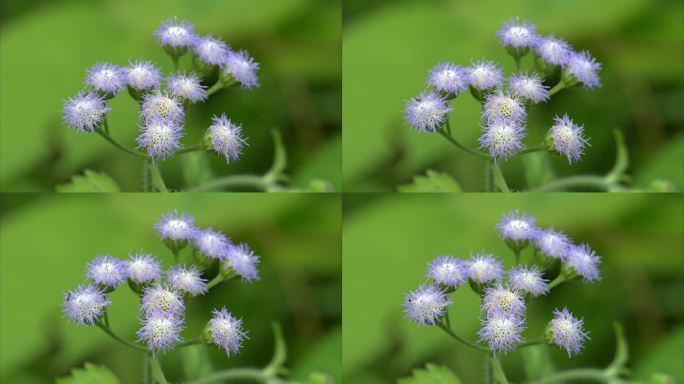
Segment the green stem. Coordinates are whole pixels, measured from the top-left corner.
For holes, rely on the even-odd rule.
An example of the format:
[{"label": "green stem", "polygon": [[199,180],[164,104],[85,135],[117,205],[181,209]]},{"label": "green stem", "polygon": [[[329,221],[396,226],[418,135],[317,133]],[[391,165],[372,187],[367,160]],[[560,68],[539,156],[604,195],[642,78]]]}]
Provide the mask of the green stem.
[{"label": "green stem", "polygon": [[626,382],[614,376],[608,374],[601,370],[595,369],[575,369],[557,373],[536,381],[525,383],[528,384],[552,384],[570,381],[575,381],[605,383],[624,383]]},{"label": "green stem", "polygon": [[494,179],[494,183],[497,188],[502,192],[506,192],[506,193],[510,192],[505,179],[501,170],[497,163],[491,160],[490,164]]},{"label": "green stem", "polygon": [[168,381],[166,379],[161,366],[158,360],[154,354],[150,354],[150,364],[152,369],[153,375],[157,380],[159,384],[168,384]]},{"label": "green stem", "polygon": [[530,190],[527,192],[544,192],[565,190],[569,188],[591,188],[603,191],[616,190],[622,190],[626,189],[618,184],[610,183],[605,177],[590,175],[581,175],[579,176],[574,176],[558,179]]},{"label": "green stem", "polygon": [[188,189],[187,192],[203,192],[221,190],[228,188],[252,188],[258,190],[265,190],[270,187],[275,187],[278,185],[268,183],[262,176],[250,175],[236,175],[232,176],[228,176],[212,180],[198,186]]},{"label": "green stem", "polygon": [[208,97],[223,88],[223,85],[220,79],[214,84],[214,85],[207,90],[206,96]]},{"label": "green stem", "polygon": [[197,151],[199,151],[203,149],[203,146],[200,144],[198,144],[193,146],[184,148],[176,152],[176,154],[180,154],[192,152]]},{"label": "green stem", "polygon": [[134,343],[125,340],[117,335],[107,326],[100,322],[97,322],[96,325],[115,340],[129,347],[143,351],[148,351],[148,349],[144,347]]},{"label": "green stem", "polygon": [[[117,142],[112,138],[108,132],[108,127],[106,131],[102,129],[98,129],[96,132],[106,140],[117,148],[121,150],[122,151],[135,156],[143,158],[148,158],[145,154],[135,151],[125,147]],[[105,126],[106,128],[106,123]]]},{"label": "green stem", "polygon": [[192,345],[205,343],[202,337],[201,337],[193,339],[184,341],[178,344],[176,347],[180,348],[181,347],[189,346]]},{"label": "green stem", "polygon": [[517,55],[513,55],[515,61],[516,69],[516,74],[520,73],[521,57]]},{"label": "green stem", "polygon": [[492,177],[491,172],[490,161],[486,160],[484,165],[485,181],[485,192],[491,192],[492,190]]},{"label": "green stem", "polygon": [[439,129],[437,132],[444,137],[450,142],[457,147],[464,151],[469,153],[486,159],[490,159],[489,155],[470,148],[462,144],[455,139],[447,132],[443,129]]},{"label": "green stem", "polygon": [[499,383],[502,384],[509,384],[509,383],[506,376],[504,371],[500,363],[496,357],[492,354],[489,358],[492,364],[493,372],[494,376]]},{"label": "green stem", "polygon": [[166,186],[162,176],[158,168],[153,159],[149,158],[148,161],[153,183],[157,189],[161,192],[169,192]]},{"label": "green stem", "polygon": [[207,290],[208,290],[221,283],[224,279],[223,275],[220,273],[206,285]]},{"label": "green stem", "polygon": [[562,80],[557,84],[550,90],[549,91],[549,96],[552,96],[566,87],[566,85]]},{"label": "green stem", "polygon": [[454,332],[443,323],[439,322],[438,327],[444,331],[453,338],[458,341],[470,347],[478,350],[482,352],[488,353],[489,351],[488,349],[484,347],[469,341],[461,337]]},{"label": "green stem", "polygon": [[514,250],[513,248],[514,255],[515,253],[516,264],[520,264],[521,254],[521,250],[517,248],[515,248]]},{"label": "green stem", "polygon": [[545,145],[544,144],[540,144],[540,145],[533,147],[527,148],[517,153],[520,154],[526,154],[535,152],[539,152],[544,151],[547,149]]},{"label": "green stem", "polygon": [[561,273],[551,282],[548,284],[548,288],[551,289],[552,289],[559,285],[565,281],[567,280],[567,279],[563,273]]},{"label": "green stem", "polygon": [[250,381],[259,383],[274,382],[281,382],[277,378],[267,375],[262,370],[243,368],[241,369],[234,369],[221,371],[210,374],[198,379],[184,383],[187,384],[204,384],[218,382],[243,381]]},{"label": "green stem", "polygon": [[173,61],[174,73],[178,73],[179,65],[179,57],[175,55],[171,55],[172,61]]},{"label": "green stem", "polygon": [[517,347],[523,348],[521,347],[527,347],[536,345],[543,344],[546,342],[544,337],[542,335],[542,337],[532,340],[527,341],[517,345]]},{"label": "green stem", "polygon": [[179,254],[179,250],[176,248],[170,248],[172,252],[175,264],[179,264],[179,258],[180,260]]}]

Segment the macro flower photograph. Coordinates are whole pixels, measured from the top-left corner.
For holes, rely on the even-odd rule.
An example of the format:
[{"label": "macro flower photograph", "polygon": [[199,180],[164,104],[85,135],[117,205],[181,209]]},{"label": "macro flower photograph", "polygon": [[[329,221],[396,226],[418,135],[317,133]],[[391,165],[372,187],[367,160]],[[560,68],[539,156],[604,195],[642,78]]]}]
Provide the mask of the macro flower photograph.
[{"label": "macro flower photograph", "polygon": [[541,0],[493,1],[456,0],[400,1],[394,2],[346,0],[343,7],[343,183],[345,192],[489,192],[620,191],[673,192],[684,189],[684,112],[684,4],[667,0],[629,0],[550,2]]},{"label": "macro flower photograph", "polygon": [[150,194],[69,196],[55,194],[48,196],[17,195],[3,198],[0,237],[0,303],[0,382],[17,384],[154,383],[246,383],[251,382],[324,384],[341,382],[341,243],[340,197],[330,194],[239,194],[194,194],[160,198]]},{"label": "macro flower photograph", "polygon": [[341,135],[341,84],[339,0],[313,1],[308,0],[243,2],[208,1],[197,7],[194,1],[74,1],[8,0],[2,2],[0,121],[1,148],[0,169],[0,191],[37,192],[298,191],[328,192],[340,189]]},{"label": "macro flower photograph", "polygon": [[518,194],[513,196],[493,194],[400,194],[380,199],[371,194],[345,196],[343,251],[343,381],[364,384],[385,383],[414,384],[505,383],[542,384],[575,383],[672,384],[684,381],[684,246],[682,242],[684,202],[678,194]]}]

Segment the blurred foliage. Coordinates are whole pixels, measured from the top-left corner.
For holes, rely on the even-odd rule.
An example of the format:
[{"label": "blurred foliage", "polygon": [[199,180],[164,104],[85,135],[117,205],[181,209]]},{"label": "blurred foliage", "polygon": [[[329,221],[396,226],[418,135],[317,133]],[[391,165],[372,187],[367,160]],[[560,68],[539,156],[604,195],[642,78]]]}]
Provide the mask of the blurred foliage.
[{"label": "blurred foliage", "polygon": [[[195,217],[198,226],[220,229],[235,241],[246,242],[262,257],[260,281],[244,285],[238,280],[222,283],[210,295],[188,301],[185,337],[200,333],[212,308],[226,306],[243,319],[249,338],[240,354],[227,359],[224,351],[212,347],[195,353],[208,354],[213,369],[266,366],[273,354],[274,340],[270,323],[275,320],[282,325],[288,349],[287,365],[293,379],[303,381],[312,373],[328,375],[340,383],[341,367],[341,240],[340,197],[336,195],[274,194],[175,194],[166,196],[138,194],[88,195],[52,195],[4,194],[0,224],[0,303],[0,382],[19,384],[47,383],[68,375],[71,368],[81,367],[85,361],[108,368],[124,383],[138,382],[142,371],[140,354],[117,343],[95,327],[76,326],[61,315],[62,295],[83,281],[86,262],[101,253],[126,259],[129,252],[143,250],[160,256],[167,268],[171,263],[171,255],[152,228],[163,213],[174,208],[187,211]],[[113,293],[110,320],[115,331],[130,340],[139,326],[136,296],[124,286]],[[168,378],[175,382],[189,369],[205,369],[187,360],[183,366],[179,350],[162,355]]]},{"label": "blurred foliage", "polygon": [[[548,103],[534,106],[529,112],[528,145],[540,142],[554,115],[566,113],[583,125],[591,144],[581,162],[571,165],[558,155],[529,161],[550,161],[559,177],[582,174],[604,174],[611,168],[615,150],[612,129],[623,130],[628,146],[634,186],[647,189],[654,180],[670,180],[678,190],[684,189],[684,135],[682,131],[684,115],[684,3],[677,0],[607,0],[598,4],[592,0],[571,1],[517,0],[503,2],[494,0],[442,0],[420,1],[344,0],[343,80],[343,147],[344,189],[351,191],[392,191],[428,169],[451,174],[466,191],[483,190],[483,162],[459,150],[437,135],[418,133],[403,122],[404,103],[426,87],[427,72],[438,63],[448,60],[467,67],[471,60],[486,57],[500,63],[510,72],[514,61],[499,45],[495,33],[510,16],[519,16],[536,24],[540,33],[564,38],[578,49],[588,50],[603,64],[601,89],[591,91],[576,88],[562,91]],[[476,147],[480,129],[479,104],[466,93],[454,100],[451,121],[454,136],[471,147]],[[532,167],[519,158],[503,164],[504,172],[514,190],[525,184],[525,167]],[[524,57],[523,69],[533,69],[530,57]]]},{"label": "blurred foliage", "polygon": [[[86,70],[100,60],[126,66],[130,59],[144,58],[154,61],[168,74],[172,65],[152,34],[163,20],[174,15],[192,22],[198,33],[220,36],[236,49],[246,49],[261,65],[261,87],[250,92],[237,88],[220,91],[209,102],[191,106],[187,111],[185,143],[197,143],[212,114],[226,113],[232,120],[241,123],[250,144],[240,161],[227,166],[224,159],[212,155],[207,159],[216,176],[245,173],[262,174],[271,165],[273,147],[270,132],[274,126],[282,130],[288,154],[289,173],[295,187],[306,187],[311,179],[324,179],[340,189],[341,123],[341,46],[340,1],[297,0],[223,1],[159,0],[151,1],[3,0],[2,5],[0,68],[0,188],[4,191],[49,191],[87,168],[107,173],[126,191],[139,190],[141,175],[140,160],[119,152],[95,134],[77,134],[61,122],[62,102],[83,88]],[[132,148],[137,134],[137,104],[124,92],[111,101],[110,126],[114,138]],[[163,163],[163,173],[171,188],[182,184],[182,155]],[[181,68],[190,69],[189,55],[181,58]]]},{"label": "blurred foliage", "polygon": [[[631,194],[527,194],[502,196],[487,194],[412,194],[380,197],[375,194],[349,194],[344,197],[343,275],[343,354],[345,382],[368,384],[393,382],[430,363],[449,368],[465,383],[480,383],[484,366],[483,356],[454,341],[435,327],[420,327],[410,322],[402,312],[403,295],[424,282],[427,263],[439,255],[449,254],[466,259],[470,252],[487,251],[499,256],[507,268],[513,264],[513,254],[499,238],[494,227],[504,213],[515,208],[535,216],[539,225],[563,230],[576,241],[590,244],[603,259],[601,269],[603,280],[593,284],[573,282],[558,286],[552,294],[530,301],[525,338],[532,339],[542,332],[554,309],[566,306],[584,321],[591,338],[580,355],[569,359],[564,351],[554,348],[538,351],[514,352],[501,357],[510,381],[518,382],[527,375],[543,375],[550,367],[542,361],[550,359],[555,370],[583,367],[605,368],[615,356],[614,321],[623,324],[629,348],[629,366],[635,380],[647,380],[654,372],[672,375],[680,382],[684,381],[684,369],[681,364],[684,357],[684,203],[681,195]],[[475,340],[479,326],[479,297],[465,286],[453,293],[450,314],[452,327],[465,338]],[[531,256],[530,249],[523,251],[523,261]]]}]

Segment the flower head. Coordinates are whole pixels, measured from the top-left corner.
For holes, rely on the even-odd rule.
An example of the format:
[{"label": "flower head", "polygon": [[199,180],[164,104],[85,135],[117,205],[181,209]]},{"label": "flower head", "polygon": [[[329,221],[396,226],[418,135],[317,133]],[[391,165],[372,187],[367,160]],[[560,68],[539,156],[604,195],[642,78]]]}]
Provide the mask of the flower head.
[{"label": "flower head", "polygon": [[109,287],[115,287],[124,282],[127,277],[126,268],[121,260],[106,255],[104,256],[98,256],[90,262],[88,263],[86,275],[97,284]]},{"label": "flower head", "polygon": [[497,65],[490,61],[481,60],[470,65],[472,66],[466,69],[468,76],[470,86],[478,90],[483,91],[489,90],[500,87],[503,82],[503,77],[502,70]]},{"label": "flower head", "polygon": [[459,94],[468,87],[468,75],[465,69],[459,66],[449,63],[444,63],[438,65],[431,70],[428,82],[430,85],[434,86],[437,91],[448,93],[455,96]]},{"label": "flower head", "polygon": [[583,153],[584,147],[588,145],[588,141],[583,135],[583,126],[577,125],[566,115],[562,117],[555,116],[554,120],[555,124],[550,128],[549,136],[552,149],[563,155],[568,159],[569,163],[579,160]]},{"label": "flower head", "polygon": [[537,229],[534,217],[528,215],[524,213],[521,214],[517,211],[512,211],[503,216],[500,222],[496,225],[496,229],[499,231],[502,238],[517,241],[532,240],[535,236]]},{"label": "flower head", "polygon": [[567,235],[560,231],[556,231],[552,228],[540,230],[536,233],[534,240],[535,247],[543,254],[551,258],[565,260],[572,245],[570,238]]},{"label": "flower head", "polygon": [[423,325],[436,325],[445,313],[448,306],[453,303],[447,297],[444,291],[433,285],[421,285],[417,290],[409,292],[405,297],[404,304],[404,311],[409,318],[418,324]]},{"label": "flower head", "polygon": [[495,119],[485,125],[484,134],[480,137],[479,141],[481,148],[486,148],[495,160],[502,158],[507,159],[514,156],[517,152],[523,148],[522,140],[525,136],[525,127],[519,122],[511,120]]},{"label": "flower head", "polygon": [[485,253],[481,253],[472,257],[467,263],[469,278],[479,284],[490,283],[496,280],[501,280],[503,269],[501,262],[492,255]]},{"label": "flower head", "polygon": [[187,293],[192,296],[196,296],[207,292],[206,279],[201,278],[201,273],[193,266],[187,268],[178,266],[169,270],[168,273],[168,282],[171,287],[179,291]]},{"label": "flower head", "polygon": [[196,37],[193,42],[192,48],[196,55],[205,63],[213,65],[222,66],[227,63],[230,50],[229,46],[219,38],[214,38],[210,35],[203,37]]},{"label": "flower head", "polygon": [[567,73],[583,84],[585,88],[593,88],[600,87],[600,78],[598,74],[601,69],[601,64],[597,62],[586,50],[578,53],[575,52],[571,53],[568,59],[566,69]]},{"label": "flower head", "polygon": [[486,122],[492,122],[498,119],[509,121],[523,122],[526,117],[526,111],[524,105],[517,97],[510,94],[505,94],[501,91],[487,95],[483,108],[483,117]]},{"label": "flower head", "polygon": [[212,117],[212,124],[207,131],[205,137],[205,145],[208,150],[212,150],[219,154],[224,156],[227,162],[236,161],[239,159],[243,147],[247,145],[246,141],[242,136],[242,127],[233,123],[224,115]]},{"label": "flower head", "polygon": [[425,132],[436,132],[447,119],[447,114],[453,110],[447,104],[445,99],[436,92],[428,92],[422,93],[417,98],[411,99],[406,103],[405,112],[407,122],[417,130]]},{"label": "flower head", "polygon": [[182,104],[178,99],[171,95],[160,92],[158,89],[156,92],[147,94],[143,99],[140,112],[143,122],[147,122],[156,119],[177,122],[181,122],[184,116],[184,112]]},{"label": "flower head", "polygon": [[161,46],[168,46],[174,48],[182,48],[191,46],[192,43],[195,37],[194,30],[194,26],[188,22],[184,20],[179,21],[175,18],[170,18],[163,22],[155,33],[155,35],[159,41]]},{"label": "flower head", "polygon": [[548,281],[543,278],[541,273],[535,266],[529,267],[523,266],[519,266],[508,271],[508,281],[513,287],[522,292],[527,293],[533,296],[545,295],[550,291],[547,285]]},{"label": "flower head", "polygon": [[64,105],[63,111],[65,120],[70,127],[81,132],[91,132],[96,131],[104,120],[105,114],[112,110],[106,106],[104,99],[95,93],[88,93],[80,92],[74,97],[67,100]]},{"label": "flower head", "polygon": [[166,120],[159,118],[152,118],[146,122],[142,129],[141,135],[136,139],[139,147],[145,149],[150,157],[164,159],[172,155],[181,148],[180,139],[183,135],[183,130],[179,123],[171,120]]},{"label": "flower head", "polygon": [[221,259],[221,260],[225,259],[228,255],[231,244],[229,239],[222,233],[208,228],[206,229],[196,231],[195,235],[193,239],[193,243],[197,250],[206,256],[212,258]]},{"label": "flower head", "polygon": [[101,92],[110,95],[114,95],[123,89],[127,83],[127,78],[125,72],[119,67],[110,63],[99,63],[89,69],[87,75],[86,83],[92,86],[95,91]]},{"label": "flower head", "polygon": [[181,315],[185,309],[185,305],[180,294],[174,288],[158,285],[148,287],[144,290],[141,302],[141,310],[145,316],[159,312],[177,315]]},{"label": "flower head", "polygon": [[242,341],[247,338],[246,332],[242,328],[242,320],[234,317],[224,307],[220,310],[213,309],[213,317],[209,322],[207,328],[209,341],[224,349],[229,357],[238,353],[241,346]]},{"label": "flower head", "polygon": [[565,307],[562,311],[556,309],[554,312],[554,318],[550,323],[550,330],[551,342],[561,348],[566,349],[569,357],[579,352],[583,345],[584,340],[588,338],[588,334],[583,329],[583,320],[575,318]]},{"label": "flower head", "polygon": [[458,287],[467,281],[468,277],[468,269],[462,260],[449,256],[442,256],[430,262],[427,274],[428,278],[432,279],[438,284],[454,288]]},{"label": "flower head", "polygon": [[518,49],[523,48],[528,48],[534,46],[538,38],[535,25],[526,20],[520,22],[519,18],[511,18],[508,22],[504,23],[503,27],[496,33],[504,47],[510,47]]},{"label": "flower head", "polygon": [[228,266],[232,268],[237,274],[241,276],[244,281],[251,281],[259,279],[258,265],[260,261],[260,258],[254,254],[247,244],[241,242],[241,244],[230,246],[228,252],[226,260]]},{"label": "flower head", "polygon": [[602,259],[586,244],[582,244],[580,245],[571,247],[568,253],[567,262],[570,267],[586,281],[590,282],[593,281],[600,280],[600,274],[599,265]]},{"label": "flower head", "polygon": [[226,62],[222,69],[224,75],[230,75],[241,84],[242,88],[248,89],[260,86],[257,73],[260,67],[259,63],[255,62],[251,56],[245,51],[240,51],[236,52],[230,51],[227,56]]},{"label": "flower head", "polygon": [[129,63],[129,67],[125,68],[124,69],[127,85],[133,89],[139,91],[146,90],[159,87],[161,79],[161,70],[150,61],[137,60],[139,61]]},{"label": "flower head", "polygon": [[195,232],[197,229],[194,225],[194,218],[191,216],[185,213],[178,214],[178,210],[170,210],[167,214],[163,215],[160,221],[155,226],[155,228],[159,234],[162,240],[184,241],[193,239]]},{"label": "flower head", "polygon": [[548,100],[549,96],[548,87],[544,85],[541,79],[534,73],[530,75],[524,74],[520,74],[510,77],[508,81],[509,83],[509,91],[513,93],[513,95],[524,100],[537,103]]},{"label": "flower head", "polygon": [[161,278],[161,264],[153,255],[140,252],[134,255],[133,255],[125,262],[125,266],[128,278],[135,283],[142,284],[157,281]]},{"label": "flower head", "polygon": [[507,315],[523,316],[526,308],[524,300],[521,294],[515,289],[498,285],[499,286],[487,288],[483,299],[482,308],[483,313],[487,316],[492,316],[497,310]]},{"label": "flower head", "polygon": [[548,37],[539,38],[534,46],[534,50],[537,56],[538,56],[546,63],[558,66],[565,66],[572,52],[570,45],[562,39],[558,39],[553,36],[546,36]]},{"label": "flower head", "polygon": [[517,343],[522,342],[522,333],[524,329],[524,318],[502,312],[497,310],[484,319],[483,326],[478,333],[481,341],[488,343],[491,350],[495,352],[501,351],[507,352],[513,349]]},{"label": "flower head", "polygon": [[175,97],[182,99],[188,100],[194,103],[200,101],[207,99],[206,92],[206,86],[202,85],[199,78],[194,74],[181,74],[179,73],[168,77],[167,81],[169,93]]},{"label": "flower head", "polygon": [[137,331],[138,341],[146,342],[149,348],[153,351],[168,351],[181,342],[181,338],[180,334],[184,327],[183,318],[175,314],[157,311],[155,311],[143,317],[143,326]]},{"label": "flower head", "polygon": [[112,304],[107,299],[103,291],[92,285],[81,285],[76,289],[66,294],[63,301],[64,312],[70,320],[83,325],[91,325],[97,322],[104,312],[106,306]]}]

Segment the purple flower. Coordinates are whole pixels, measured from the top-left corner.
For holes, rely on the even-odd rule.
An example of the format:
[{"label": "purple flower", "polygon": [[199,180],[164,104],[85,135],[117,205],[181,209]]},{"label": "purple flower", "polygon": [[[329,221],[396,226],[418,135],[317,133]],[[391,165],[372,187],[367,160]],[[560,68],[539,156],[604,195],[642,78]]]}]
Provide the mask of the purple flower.
[{"label": "purple flower", "polygon": [[486,124],[484,130],[484,134],[479,138],[480,147],[487,149],[495,161],[501,158],[504,160],[514,156],[517,152],[523,148],[522,140],[525,136],[525,127],[519,122],[511,120],[496,119]]},{"label": "purple flower", "polygon": [[600,280],[600,276],[599,265],[602,259],[586,244],[582,244],[578,246],[572,246],[569,251],[567,259],[568,266],[578,273],[584,280],[589,282],[593,281]]},{"label": "purple flower", "polygon": [[192,296],[196,296],[207,292],[206,280],[202,278],[200,272],[193,266],[188,268],[179,266],[168,271],[168,282],[172,288],[189,294]]},{"label": "purple flower", "polygon": [[76,96],[67,100],[64,105],[63,112],[66,123],[72,128],[81,132],[93,132],[97,130],[105,118],[105,114],[112,110],[106,106],[104,99],[95,93],[89,93],[79,92]]},{"label": "purple flower", "polygon": [[546,63],[558,66],[563,66],[567,65],[568,60],[572,52],[570,45],[562,39],[558,39],[553,36],[546,36],[548,37],[539,38],[534,46],[534,50],[537,56],[538,56]]},{"label": "purple flower", "polygon": [[534,103],[538,103],[549,99],[548,87],[544,85],[541,79],[534,73],[530,75],[524,74],[519,74],[515,76],[511,76],[508,81],[509,83],[509,90],[515,96]]},{"label": "purple flower", "polygon": [[447,114],[453,110],[447,104],[446,100],[436,92],[428,92],[422,93],[417,98],[411,99],[406,103],[405,112],[407,122],[417,130],[425,132],[436,132],[447,119]]},{"label": "purple flower", "polygon": [[468,87],[468,75],[466,70],[459,66],[449,63],[443,63],[438,65],[431,70],[428,82],[430,85],[434,86],[437,91],[448,93],[455,96],[459,94]]},{"label": "purple flower", "polygon": [[156,119],[177,122],[182,122],[184,115],[184,111],[182,105],[178,99],[170,95],[162,93],[158,89],[156,92],[145,95],[142,102],[140,115],[144,123]]},{"label": "purple flower", "polygon": [[182,341],[180,334],[184,327],[183,318],[175,314],[155,311],[145,316],[143,320],[143,326],[137,332],[138,340],[146,343],[151,351],[168,351]]},{"label": "purple flower", "polygon": [[145,253],[143,251],[131,256],[125,263],[128,278],[135,283],[140,284],[149,283],[153,281],[158,281],[161,277],[161,264],[153,255]]},{"label": "purple flower", "polygon": [[520,266],[511,269],[508,273],[508,281],[513,287],[525,293],[535,296],[544,295],[548,293],[549,289],[547,285],[548,280],[543,279],[541,272],[534,266],[530,267]]},{"label": "purple flower", "polygon": [[409,292],[405,297],[404,304],[404,311],[409,318],[420,325],[434,325],[439,322],[442,317],[446,312],[448,306],[453,303],[447,297],[444,291],[433,285],[421,285],[417,290]]},{"label": "purple flower", "polygon": [[177,210],[174,209],[163,215],[160,221],[155,226],[155,228],[159,234],[162,240],[170,240],[178,242],[189,240],[193,238],[197,229],[194,225],[194,218],[184,212],[179,215]]},{"label": "purple flower", "polygon": [[127,79],[123,70],[119,67],[110,63],[99,63],[89,69],[87,75],[86,83],[92,86],[95,91],[101,92],[110,95],[114,95],[123,89],[127,83]]},{"label": "purple flower", "polygon": [[544,230],[538,230],[534,239],[534,245],[541,253],[548,257],[556,259],[565,260],[571,248],[572,244],[568,236],[560,231],[556,231],[552,228]]},{"label": "purple flower", "polygon": [[513,349],[517,343],[522,342],[522,333],[524,329],[524,318],[517,316],[504,313],[500,311],[494,311],[491,315],[486,317],[483,322],[483,326],[478,333],[480,341],[488,343],[490,349],[495,352],[501,351],[507,352]]},{"label": "purple flower", "polygon": [[566,70],[568,74],[578,81],[583,84],[585,88],[593,88],[600,87],[600,78],[598,73],[601,69],[601,64],[596,62],[594,58],[586,50],[578,53],[572,52],[568,58]]},{"label": "purple flower", "polygon": [[254,254],[247,244],[241,242],[241,244],[230,246],[228,252],[226,260],[228,266],[232,268],[237,274],[241,276],[244,281],[251,281],[259,279],[258,265],[260,261],[260,258]]},{"label": "purple flower", "polygon": [[482,304],[482,313],[488,317],[499,311],[506,315],[509,315],[522,317],[524,314],[526,306],[522,295],[516,290],[509,287],[504,287],[500,284],[495,287],[490,287],[486,289]]},{"label": "purple flower", "polygon": [[428,278],[432,279],[438,284],[454,288],[457,288],[468,280],[468,269],[462,260],[449,256],[442,256],[430,262],[427,274]]},{"label": "purple flower", "polygon": [[489,90],[495,88],[501,87],[503,80],[502,70],[495,64],[491,61],[481,60],[470,65],[472,66],[466,69],[468,76],[470,86],[478,90],[483,91]]},{"label": "purple flower", "polygon": [[193,50],[198,57],[204,62],[212,65],[223,66],[227,63],[230,50],[229,46],[219,38],[214,38],[210,35],[209,36],[195,38],[192,45]]},{"label": "purple flower", "polygon": [[568,116],[565,115],[561,117],[556,116],[554,119],[555,124],[551,128],[549,132],[551,147],[561,155],[565,155],[569,163],[579,160],[583,153],[584,147],[588,145],[588,141],[583,135],[583,126],[574,124]]},{"label": "purple flower", "polygon": [[491,255],[483,252],[472,257],[471,260],[467,261],[468,273],[470,279],[479,284],[490,283],[496,280],[500,280],[502,276],[503,270],[502,264],[498,259]]},{"label": "purple flower", "polygon": [[159,40],[161,46],[168,46],[174,48],[180,48],[189,47],[192,43],[195,37],[194,30],[194,26],[188,22],[184,20],[179,21],[174,17],[162,23],[155,33],[156,38]]},{"label": "purple flower", "polygon": [[511,47],[517,49],[533,47],[539,38],[536,32],[536,26],[525,19],[521,24],[519,18],[511,18],[508,22],[504,23],[503,27],[496,33],[504,47]]},{"label": "purple flower", "polygon": [[138,147],[145,149],[151,158],[158,158],[165,159],[173,154],[181,148],[180,139],[183,135],[183,130],[178,122],[171,120],[166,120],[159,118],[153,118],[144,123],[146,124],[141,128],[142,134],[137,138]]},{"label": "purple flower", "polygon": [[242,127],[233,123],[224,115],[212,117],[212,124],[206,132],[205,140],[205,144],[208,150],[214,151],[219,154],[224,156],[227,162],[236,161],[239,159],[243,147],[247,145],[246,141],[242,136]]},{"label": "purple flower", "polygon": [[517,211],[512,211],[503,216],[500,222],[496,225],[496,229],[500,232],[501,237],[506,240],[520,241],[531,240],[534,238],[537,230],[534,217],[529,216],[525,213],[521,214]]},{"label": "purple flower", "polygon": [[207,326],[210,336],[210,342],[224,349],[229,357],[238,353],[241,346],[242,341],[247,338],[246,332],[242,328],[242,320],[234,317],[224,307],[220,310],[213,309],[213,316]]},{"label": "purple flower", "polygon": [[175,289],[157,284],[154,286],[148,287],[144,290],[141,302],[141,308],[142,312],[146,317],[157,312],[161,312],[180,316],[183,312],[185,308],[185,305],[180,294]]},{"label": "purple flower", "polygon": [[141,91],[159,87],[161,79],[161,70],[150,61],[137,60],[139,61],[129,63],[129,67],[123,69],[126,76],[126,82],[133,90]]},{"label": "purple flower", "polygon": [[554,319],[550,322],[551,338],[551,342],[561,348],[566,349],[569,358],[574,354],[578,354],[583,345],[584,340],[588,338],[588,334],[583,329],[583,320],[575,318],[565,307],[562,311],[556,309],[554,312]]},{"label": "purple flower", "polygon": [[105,307],[111,304],[107,299],[103,291],[92,285],[81,285],[76,289],[65,294],[63,304],[64,312],[70,320],[83,325],[91,325],[96,323],[105,311]]},{"label": "purple flower", "polygon": [[202,85],[199,78],[194,74],[185,75],[179,73],[173,76],[169,76],[167,80],[168,89],[172,96],[182,99],[188,100],[194,103],[200,101],[207,99],[206,90],[206,86]]},{"label": "purple flower", "polygon": [[489,123],[499,119],[509,121],[514,121],[521,122],[525,121],[526,115],[526,111],[522,102],[515,96],[498,91],[498,92],[487,95],[483,108],[483,117],[485,121]]},{"label": "purple flower", "polygon": [[223,260],[228,256],[231,244],[229,239],[223,233],[215,231],[210,228],[206,228],[208,229],[196,231],[193,241],[195,248],[207,257]]},{"label": "purple flower", "polygon": [[243,89],[251,89],[259,86],[259,82],[257,73],[259,69],[260,65],[252,59],[252,57],[245,51],[234,52],[230,51],[227,56],[226,62],[222,69],[225,76],[231,76],[241,84]]},{"label": "purple flower", "polygon": [[95,259],[88,263],[86,275],[97,284],[109,287],[115,287],[125,281],[127,277],[125,266],[121,260],[106,255],[104,256],[97,256]]}]

